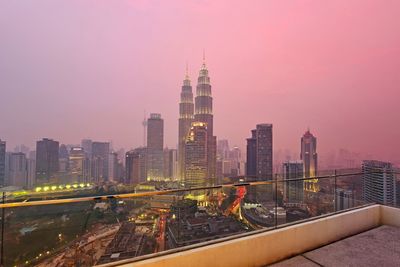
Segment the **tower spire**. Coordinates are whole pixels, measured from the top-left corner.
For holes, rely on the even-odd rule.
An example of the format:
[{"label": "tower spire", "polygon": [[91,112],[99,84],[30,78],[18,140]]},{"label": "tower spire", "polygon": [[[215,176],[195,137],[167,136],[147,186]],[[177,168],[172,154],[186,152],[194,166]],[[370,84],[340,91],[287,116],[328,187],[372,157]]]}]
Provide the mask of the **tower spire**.
[{"label": "tower spire", "polygon": [[207,70],[205,58],[205,50],[203,47],[203,61],[202,65],[201,70]]},{"label": "tower spire", "polygon": [[184,85],[189,86],[190,86],[190,80],[188,68],[188,63],[186,60],[186,64],[185,77],[184,82],[183,80]]}]

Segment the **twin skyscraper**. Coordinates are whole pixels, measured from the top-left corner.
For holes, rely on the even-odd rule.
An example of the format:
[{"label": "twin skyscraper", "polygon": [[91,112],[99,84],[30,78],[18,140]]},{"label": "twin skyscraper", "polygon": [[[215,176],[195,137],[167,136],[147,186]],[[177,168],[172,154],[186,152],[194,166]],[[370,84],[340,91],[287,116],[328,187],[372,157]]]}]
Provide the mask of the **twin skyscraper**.
[{"label": "twin skyscraper", "polygon": [[213,101],[209,74],[203,56],[203,62],[199,74],[196,89],[196,96],[193,102],[193,92],[187,69],[185,78],[183,82],[179,106],[179,132],[178,155],[178,171],[179,179],[184,182],[186,187],[196,187],[210,185],[214,184],[216,179],[216,137],[213,133]]}]

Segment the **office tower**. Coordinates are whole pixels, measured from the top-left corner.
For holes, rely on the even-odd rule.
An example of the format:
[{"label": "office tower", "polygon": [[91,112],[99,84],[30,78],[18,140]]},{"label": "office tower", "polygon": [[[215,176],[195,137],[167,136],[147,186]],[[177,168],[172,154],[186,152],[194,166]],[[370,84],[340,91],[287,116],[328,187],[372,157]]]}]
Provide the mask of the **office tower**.
[{"label": "office tower", "polygon": [[128,184],[136,184],[141,183],[146,181],[147,177],[147,166],[146,168],[147,160],[147,148],[143,147],[145,148],[137,148],[133,150],[127,152],[125,158],[125,183]]},{"label": "office tower", "polygon": [[353,193],[351,190],[337,189],[336,188],[335,201],[335,207],[336,211],[338,211],[351,208],[355,206],[355,202]]},{"label": "office tower", "polygon": [[81,146],[88,157],[89,159],[91,158],[92,150],[92,143],[93,143],[91,139],[82,139],[81,142]]},{"label": "office tower", "polygon": [[363,180],[363,199],[368,203],[373,202],[388,205],[396,205],[396,182],[395,175],[393,172],[393,167],[391,163],[372,160],[364,160],[362,164]]},{"label": "office tower", "polygon": [[103,182],[108,180],[108,163],[110,151],[110,143],[106,142],[92,142],[92,157],[91,159],[92,171],[91,175],[94,182]]},{"label": "office tower", "polygon": [[67,146],[63,144],[61,144],[59,148],[59,172],[61,173],[65,173],[68,171],[69,167],[69,155]]},{"label": "office tower", "polygon": [[[286,202],[291,203],[302,203],[304,195],[304,180],[299,180],[297,181],[283,181],[284,185],[284,198]],[[283,163],[283,180],[296,179],[301,179],[304,177],[303,162],[301,161],[290,161]]]},{"label": "office tower", "polygon": [[4,186],[8,186],[11,185],[11,181],[9,177],[10,177],[10,160],[12,152],[6,152],[5,155],[5,173]]},{"label": "office tower", "polygon": [[[247,166],[246,175],[248,180],[255,180],[259,181],[272,180],[273,176],[273,145],[272,124],[258,124],[255,129],[251,131],[252,137],[247,139]],[[257,201],[261,202],[272,201],[273,195],[273,189],[272,185],[260,185],[258,186],[250,187],[246,198],[252,201]]]},{"label": "office tower", "polygon": [[5,186],[5,182],[6,162],[6,142],[0,139],[0,187],[1,187]]},{"label": "office tower", "polygon": [[26,156],[25,154],[21,152],[16,152],[18,153],[11,153],[9,160],[9,185],[13,186],[22,187],[27,187],[28,183],[27,179],[28,175],[27,170],[27,161]]},{"label": "office tower", "polygon": [[108,180],[111,181],[116,182],[118,181],[117,177],[118,159],[118,154],[113,152],[109,154],[108,167]]},{"label": "office tower", "polygon": [[225,174],[226,174],[227,160],[229,156],[229,147],[228,140],[223,139],[225,140],[218,140],[217,143],[217,154],[216,159],[217,157],[216,174],[217,184],[221,183],[222,179],[223,179]]},{"label": "office tower", "polygon": [[59,169],[59,142],[55,141],[51,139],[44,138],[36,143],[36,180],[35,184],[39,185],[48,183],[52,182],[56,182],[55,177]]},{"label": "office tower", "polygon": [[88,181],[88,166],[87,168],[88,163],[84,150],[80,147],[74,147],[70,149],[69,158],[69,167],[70,181],[68,182],[74,183],[78,182],[79,183],[84,183]]},{"label": "office tower", "polygon": [[15,153],[20,152],[24,153],[26,156],[29,152],[29,147],[28,147],[23,144],[19,145],[17,145],[14,149],[14,151]]},{"label": "office tower", "polygon": [[[117,168],[117,181],[120,183],[124,183],[125,181],[125,168],[124,164],[122,160],[118,159]],[[124,157],[124,163],[125,161],[125,155]]]},{"label": "office tower", "polygon": [[222,159],[227,159],[229,156],[229,152],[230,150],[228,140],[224,139],[222,140],[218,140],[217,145],[217,158]]},{"label": "office tower", "polygon": [[195,108],[195,122],[201,122],[205,123],[207,131],[207,184],[215,184],[216,174],[216,138],[213,133],[213,101],[210,80],[205,62],[205,58],[203,56],[203,63],[199,73],[198,81],[196,89]]},{"label": "office tower", "polygon": [[186,69],[186,75],[184,80],[180,97],[179,110],[179,120],[178,155],[178,176],[179,180],[183,181],[185,172],[184,168],[185,164],[185,154],[184,156],[185,148],[185,142],[193,121],[194,119],[194,108],[192,87],[190,83],[190,79]]},{"label": "office tower", "polygon": [[27,188],[29,188],[29,189],[33,187],[35,183],[36,164],[36,161],[34,157],[30,157],[30,155],[28,159],[27,157]]},{"label": "office tower", "polygon": [[[306,178],[311,177],[315,177],[317,174],[317,162],[318,158],[317,153],[317,142],[316,137],[314,137],[308,129],[301,139],[301,150],[300,159],[303,160],[304,166],[304,173]],[[318,179],[311,179],[305,181],[305,190],[311,192],[318,192],[319,190],[318,183]]]},{"label": "office tower", "polygon": [[177,150],[175,149],[170,149],[166,148],[165,150],[164,148],[164,165],[163,163],[164,169],[164,178],[170,180],[175,180],[177,173]]},{"label": "office tower", "polygon": [[229,158],[231,165],[230,175],[232,176],[236,176],[241,175],[241,165],[240,167],[241,159],[241,151],[238,146],[234,146],[229,152]]},{"label": "office tower", "polygon": [[208,136],[206,123],[200,122],[193,122],[186,141],[185,146],[185,187],[198,187],[205,186],[208,181],[208,148],[208,144],[207,140]]},{"label": "office tower", "polygon": [[273,175],[273,164],[273,158],[272,151],[273,145],[272,124],[258,124],[255,130],[252,130],[252,137],[247,139],[247,176],[255,176],[256,180],[271,180]]},{"label": "office tower", "polygon": [[251,131],[252,136],[251,137],[246,139],[247,140],[246,155],[246,172],[247,180],[255,180],[257,173],[256,155],[257,153],[257,133],[256,129]]},{"label": "office tower", "polygon": [[147,176],[149,180],[154,180],[159,181],[163,179],[163,139],[164,123],[162,117],[161,119],[161,114],[152,113],[149,118],[147,122],[147,148],[148,156],[147,154],[148,159],[147,168]]},{"label": "office tower", "polygon": [[218,140],[217,145],[217,175],[219,179],[223,176],[230,176],[228,177],[236,176],[244,174],[244,169],[241,165],[241,151],[238,146],[234,146],[231,150],[229,146],[228,140]]},{"label": "office tower", "polygon": [[67,147],[65,144],[61,144],[59,147],[59,158],[64,158],[68,159],[69,157],[69,155]]}]

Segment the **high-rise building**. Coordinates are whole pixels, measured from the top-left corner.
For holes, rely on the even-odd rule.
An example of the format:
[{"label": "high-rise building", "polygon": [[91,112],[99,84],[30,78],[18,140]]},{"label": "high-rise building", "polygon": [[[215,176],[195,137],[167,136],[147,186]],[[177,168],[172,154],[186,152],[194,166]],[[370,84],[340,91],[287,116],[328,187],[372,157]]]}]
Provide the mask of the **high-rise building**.
[{"label": "high-rise building", "polygon": [[217,145],[217,177],[220,181],[224,177],[228,176],[229,177],[243,175],[244,173],[244,169],[242,166],[241,155],[241,151],[239,147],[235,146],[230,150],[228,140],[218,140]]},{"label": "high-rise building", "polygon": [[163,163],[164,169],[164,178],[170,180],[174,180],[177,175],[177,150],[175,149],[170,149],[166,148],[165,150],[164,148],[164,165]]},{"label": "high-rise building", "polygon": [[58,182],[54,179],[59,169],[59,142],[51,139],[44,138],[36,143],[36,184],[44,184],[52,182]]},{"label": "high-rise building", "polygon": [[335,202],[335,207],[336,211],[338,211],[351,208],[355,206],[355,202],[353,193],[351,190],[347,190],[341,189],[337,188],[339,189],[336,189]]},{"label": "high-rise building", "polygon": [[0,139],[0,187],[6,186],[5,185],[5,179],[6,165],[6,142]]},{"label": "high-rise building", "polygon": [[68,181],[74,183],[78,182],[81,183],[85,183],[89,181],[89,161],[85,154],[85,153],[82,147],[74,147],[70,149],[69,158],[69,167],[70,181]]},{"label": "high-rise building", "polygon": [[178,176],[179,180],[184,181],[185,165],[185,143],[192,123],[194,119],[194,108],[192,87],[190,81],[187,70],[186,71],[186,75],[183,84],[180,97],[179,110],[179,127],[178,150]]},{"label": "high-rise building", "polygon": [[213,101],[210,80],[205,62],[205,58],[203,56],[203,63],[199,73],[198,81],[196,89],[195,108],[195,122],[200,122],[205,123],[207,131],[207,184],[215,184],[216,176],[216,137],[213,133]]},{"label": "high-rise building", "polygon": [[200,122],[193,122],[186,140],[185,147],[185,187],[198,187],[205,186],[208,182],[208,166],[208,144],[207,140],[208,136],[206,123]]},{"label": "high-rise building", "polygon": [[231,162],[231,166],[230,175],[233,176],[237,176],[242,174],[241,165],[241,157],[242,157],[240,148],[236,146],[234,146],[229,152],[229,161]]},{"label": "high-rise building", "polygon": [[[308,130],[301,139],[301,150],[300,159],[303,160],[304,166],[304,173],[306,178],[311,177],[315,177],[317,174],[317,164],[318,160],[317,149],[317,140],[315,136]],[[318,192],[319,190],[318,183],[318,179],[310,179],[305,181],[305,190],[312,192]]]},{"label": "high-rise building", "polygon": [[81,146],[88,157],[89,159],[91,158],[92,150],[92,143],[93,143],[91,139],[82,139],[81,142]]},{"label": "high-rise building", "polygon": [[152,113],[147,121],[147,158],[148,162],[147,163],[147,180],[153,180],[158,181],[163,180],[163,146],[164,126],[164,122],[162,118],[161,119],[161,114]]},{"label": "high-rise building", "polygon": [[272,124],[258,124],[255,130],[252,130],[252,137],[247,140],[247,175],[251,176],[255,175],[256,180],[271,180],[273,176],[273,153],[272,155],[273,145]]},{"label": "high-rise building", "polygon": [[363,177],[363,199],[368,203],[374,202],[386,205],[396,205],[396,182],[395,175],[393,171],[393,167],[391,163],[387,162],[378,161],[372,160],[364,160],[362,164]]},{"label": "high-rise building", "polygon": [[[247,140],[247,167],[246,174],[248,180],[257,180],[259,181],[272,180],[273,176],[273,131],[272,133],[273,125],[271,124],[258,124],[254,130],[252,130],[252,137]],[[273,195],[273,187],[270,185],[262,185],[255,187],[250,187],[249,192],[246,197],[253,201],[259,201],[263,202],[268,201],[272,201]]]},{"label": "high-rise building", "polygon": [[249,138],[247,138],[246,159],[246,172],[247,180],[253,180],[256,178],[257,172],[257,144],[257,133],[256,129],[251,131],[252,136]]},{"label": "high-rise building", "polygon": [[217,145],[217,158],[221,159],[225,159],[229,158],[229,154],[230,150],[228,140],[224,139],[222,140],[218,140]]},{"label": "high-rise building", "polygon": [[[296,181],[283,181],[284,185],[284,199],[289,203],[302,203],[304,198],[304,180],[298,180]],[[283,163],[283,180],[297,179],[301,179],[304,177],[303,162],[301,161],[290,161]]]},{"label": "high-rise building", "polygon": [[27,171],[27,161],[26,156],[25,154],[21,152],[16,152],[18,153],[11,153],[9,161],[9,179],[10,185],[20,187],[26,187],[28,186],[27,177],[28,176]]},{"label": "high-rise building", "polygon": [[108,167],[108,180],[110,181],[117,182],[118,180],[117,176],[118,160],[118,154],[114,152],[109,154]]},{"label": "high-rise building", "polygon": [[[34,186],[35,182],[36,166],[36,162],[35,157],[30,157],[29,155],[29,158],[27,160],[27,188],[31,188]],[[36,152],[35,153],[36,155]]]},{"label": "high-rise building", "polygon": [[137,184],[143,182],[145,182],[147,178],[147,166],[146,168],[147,160],[147,148],[145,147],[143,148],[137,148],[133,150],[127,152],[125,158],[125,169],[126,167],[125,176],[125,181],[123,181],[127,184]]},{"label": "high-rise building", "polygon": [[59,172],[64,174],[68,172],[69,168],[69,154],[67,146],[63,144],[62,143],[59,147]]},{"label": "high-rise building", "polygon": [[103,182],[108,180],[108,163],[110,151],[110,143],[108,142],[92,142],[92,155],[91,162],[92,168],[91,172],[92,180],[95,182]]}]

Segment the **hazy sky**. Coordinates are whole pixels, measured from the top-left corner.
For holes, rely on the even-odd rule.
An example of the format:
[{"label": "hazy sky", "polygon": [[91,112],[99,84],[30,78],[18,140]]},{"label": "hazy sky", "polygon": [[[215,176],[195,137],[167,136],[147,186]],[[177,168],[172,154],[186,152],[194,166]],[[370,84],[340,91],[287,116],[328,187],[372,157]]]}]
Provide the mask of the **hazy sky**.
[{"label": "hazy sky", "polygon": [[232,145],[245,146],[245,140],[257,123],[274,123],[274,148],[298,151],[301,136],[308,126],[317,137],[320,152],[341,148],[373,154],[383,158],[400,158],[400,0],[272,1],[187,1],[138,1],[26,0],[22,1],[0,0],[0,138],[6,140],[10,149],[22,142],[34,149],[34,142],[43,137],[53,138],[63,143],[79,143],[82,138],[113,141],[114,147],[130,148],[142,145],[142,131],[143,111],[161,113],[165,121],[165,143],[170,147],[176,147],[178,127],[178,101],[187,60],[194,85],[202,62],[202,52],[204,47],[211,78],[214,100],[215,132],[218,138],[228,138]]}]

